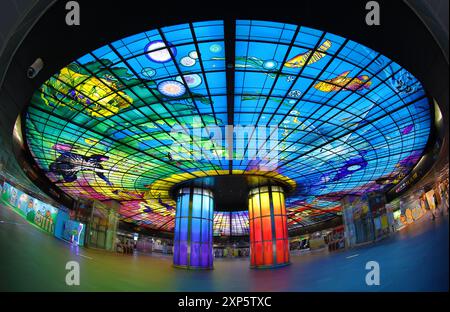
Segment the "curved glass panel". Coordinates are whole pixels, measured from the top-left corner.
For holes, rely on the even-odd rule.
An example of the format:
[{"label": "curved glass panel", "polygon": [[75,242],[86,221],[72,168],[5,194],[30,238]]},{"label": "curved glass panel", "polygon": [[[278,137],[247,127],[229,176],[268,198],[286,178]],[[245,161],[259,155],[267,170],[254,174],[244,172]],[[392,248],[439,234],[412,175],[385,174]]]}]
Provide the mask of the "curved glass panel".
[{"label": "curved glass panel", "polygon": [[[25,124],[28,146],[33,157],[52,182],[70,195],[104,200],[115,199],[122,203],[121,215],[123,220],[156,229],[173,231],[176,204],[168,195],[168,185],[201,176],[242,172],[271,176],[276,172],[295,181],[297,185],[294,194],[285,201],[291,227],[307,225],[336,214],[336,201],[346,194],[355,194],[389,188],[398,183],[418,161],[427,142],[430,130],[430,105],[421,83],[404,68],[374,50],[340,36],[303,26],[264,21],[236,20],[234,38],[225,32],[223,20],[175,25],[147,31],[111,43],[86,54],[63,68],[49,79],[35,92],[28,109]],[[225,136],[225,126],[231,120],[234,126],[245,128],[246,137],[234,136],[233,145],[239,148],[230,155]],[[301,216],[309,209],[314,211],[306,221]],[[234,54],[235,60],[226,59]]]}]

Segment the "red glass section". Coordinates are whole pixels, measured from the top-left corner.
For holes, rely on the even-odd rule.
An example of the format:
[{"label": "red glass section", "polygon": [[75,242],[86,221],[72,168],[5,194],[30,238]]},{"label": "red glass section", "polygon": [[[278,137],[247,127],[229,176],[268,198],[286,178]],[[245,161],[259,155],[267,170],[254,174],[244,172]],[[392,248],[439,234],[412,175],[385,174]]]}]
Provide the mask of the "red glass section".
[{"label": "red glass section", "polygon": [[262,265],[264,264],[263,257],[263,246],[262,242],[259,242],[254,244],[255,248],[254,247],[255,253],[255,265]]},{"label": "red glass section", "polygon": [[285,241],[283,240],[278,240],[276,241],[277,255],[276,253],[277,260],[276,258],[277,264],[281,264],[287,262],[285,250]]},{"label": "red glass section", "polygon": [[262,224],[263,240],[266,241],[272,241],[272,219],[269,215],[269,217],[266,217],[262,218]]},{"label": "red glass section", "polygon": [[272,265],[273,263],[273,242],[271,241],[265,241],[264,244],[264,265]]},{"label": "red glass section", "polygon": [[280,216],[276,216],[274,217],[275,221],[275,225],[276,239],[283,239],[285,236],[285,232],[284,230],[285,226],[283,226],[283,218]]}]

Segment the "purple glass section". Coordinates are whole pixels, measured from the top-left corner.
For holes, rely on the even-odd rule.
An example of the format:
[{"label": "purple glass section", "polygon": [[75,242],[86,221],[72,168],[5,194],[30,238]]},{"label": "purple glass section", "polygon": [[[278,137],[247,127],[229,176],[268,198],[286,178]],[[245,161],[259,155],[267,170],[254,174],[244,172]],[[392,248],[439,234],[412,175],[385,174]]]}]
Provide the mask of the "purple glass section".
[{"label": "purple glass section", "polygon": [[179,251],[178,244],[177,244],[174,246],[173,259],[174,264],[176,264],[176,266],[179,261]]},{"label": "purple glass section", "polygon": [[195,267],[199,267],[200,265],[200,257],[204,257],[203,256],[200,251],[200,243],[196,243],[192,242],[191,245],[191,252],[190,265]]},{"label": "purple glass section", "polygon": [[212,223],[208,219],[204,219],[203,221],[202,219],[202,242],[208,242],[210,241],[209,236],[211,235],[212,231]]},{"label": "purple glass section", "polygon": [[179,232],[180,233],[179,238],[182,241],[187,241],[188,239],[188,230],[189,224],[188,226],[189,220],[188,218],[181,218]]},{"label": "purple glass section", "polygon": [[204,267],[211,267],[212,265],[212,244],[210,243],[205,243],[207,244],[202,244],[201,249],[201,255],[202,253],[201,262],[201,266]]},{"label": "purple glass section", "polygon": [[179,255],[178,259],[174,258],[174,264],[177,265],[184,266],[188,265],[188,260],[187,262],[188,255],[187,250],[188,245],[187,242],[176,242],[175,245],[175,250],[177,245],[178,247],[179,245]]}]

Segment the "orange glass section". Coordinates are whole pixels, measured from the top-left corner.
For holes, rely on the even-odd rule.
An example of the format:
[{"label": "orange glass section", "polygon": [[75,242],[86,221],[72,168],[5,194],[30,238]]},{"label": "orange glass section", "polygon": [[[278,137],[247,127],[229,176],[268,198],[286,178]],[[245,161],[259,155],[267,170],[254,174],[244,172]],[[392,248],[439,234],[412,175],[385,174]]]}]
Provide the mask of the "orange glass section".
[{"label": "orange glass section", "polygon": [[280,215],[281,213],[281,204],[280,206],[281,196],[279,196],[281,195],[283,195],[277,192],[272,192],[273,203],[274,215]]},{"label": "orange glass section", "polygon": [[257,198],[256,196],[252,198],[252,210],[251,214],[253,218],[257,218],[261,216],[260,200],[258,196]]},{"label": "orange glass section", "polygon": [[262,237],[262,231],[261,222],[261,218],[255,218],[257,219],[253,219],[252,230],[253,228],[253,237],[255,242],[260,242],[263,240]]},{"label": "orange glass section", "polygon": [[262,193],[260,194],[261,212],[261,216],[266,217],[264,216],[269,216],[271,215],[270,206],[269,194],[268,192],[266,193]]}]

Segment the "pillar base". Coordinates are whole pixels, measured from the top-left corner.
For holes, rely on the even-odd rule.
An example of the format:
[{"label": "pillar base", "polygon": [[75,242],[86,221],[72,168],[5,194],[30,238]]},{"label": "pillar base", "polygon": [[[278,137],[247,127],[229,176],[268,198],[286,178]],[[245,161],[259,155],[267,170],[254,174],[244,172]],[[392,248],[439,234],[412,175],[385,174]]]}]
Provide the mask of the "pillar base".
[{"label": "pillar base", "polygon": [[287,263],[271,265],[254,266],[252,265],[249,267],[252,269],[263,269],[261,270],[274,269],[279,268],[291,265],[291,262],[287,262]]},{"label": "pillar base", "polygon": [[172,267],[179,269],[192,270],[213,270],[214,268],[213,266],[209,267],[202,267],[182,265],[177,265],[173,264]]}]

